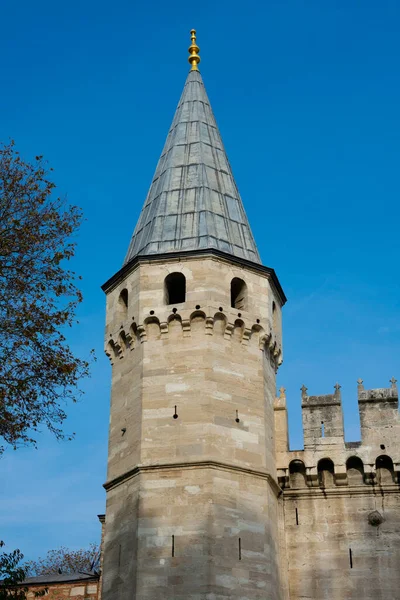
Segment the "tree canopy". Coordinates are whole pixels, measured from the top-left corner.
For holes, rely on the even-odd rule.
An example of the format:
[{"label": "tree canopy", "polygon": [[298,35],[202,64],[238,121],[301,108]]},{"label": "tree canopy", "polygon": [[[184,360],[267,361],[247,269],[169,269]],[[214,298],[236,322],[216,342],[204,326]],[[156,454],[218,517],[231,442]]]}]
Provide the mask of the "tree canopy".
[{"label": "tree canopy", "polygon": [[63,547],[53,550],[49,550],[44,558],[40,558],[36,560],[32,560],[25,563],[24,567],[29,577],[30,576],[50,575],[56,573],[63,573],[67,574],[79,572],[84,572],[89,573],[98,569],[99,555],[99,546],[95,543],[91,543],[88,548],[84,549],[73,550]]},{"label": "tree canopy", "polygon": [[[24,162],[12,143],[0,147],[0,437],[14,448],[23,445],[36,444],[37,432],[43,427],[49,429],[59,440],[70,436],[63,431],[66,403],[77,400],[80,393],[79,380],[89,374],[89,362],[75,356],[67,342],[64,331],[76,321],[76,307],[82,300],[82,294],[77,286],[78,276],[66,267],[68,262],[74,255],[76,243],[71,237],[79,228],[82,218],[81,209],[71,206],[55,194],[55,185],[50,178],[50,172],[42,156],[37,156],[32,164]],[[0,453],[5,449],[0,444]]]},{"label": "tree canopy", "polygon": [[[7,600],[12,598],[15,600],[25,600],[26,596],[26,588],[15,587],[25,579],[26,571],[20,564],[23,558],[23,554],[18,550],[15,550],[10,553],[0,553],[0,600]],[[0,547],[4,546],[4,542],[0,541]]]},{"label": "tree canopy", "polygon": [[[2,552],[0,555],[0,600],[26,600],[27,587],[23,585],[27,572],[27,568],[20,564],[23,558],[23,554],[19,550],[15,550],[9,553]],[[46,589],[44,589],[34,593],[34,597],[41,597],[46,595]],[[0,540],[0,547],[4,547],[4,542]]]}]

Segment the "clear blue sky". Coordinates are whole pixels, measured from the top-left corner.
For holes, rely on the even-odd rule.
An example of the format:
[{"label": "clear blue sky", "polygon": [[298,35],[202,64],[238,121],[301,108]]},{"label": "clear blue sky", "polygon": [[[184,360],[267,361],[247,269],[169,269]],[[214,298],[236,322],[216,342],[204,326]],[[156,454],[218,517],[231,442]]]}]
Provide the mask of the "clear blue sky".
[{"label": "clear blue sky", "polygon": [[18,547],[32,558],[62,544],[78,548],[100,538],[96,514],[104,511],[110,367],[103,353],[104,297],[99,285],[120,268],[186,77],[190,28],[197,28],[202,60],[201,71],[264,264],[275,268],[289,300],[284,310],[284,362],[277,381],[288,389],[292,449],[302,445],[299,387],[305,382],[311,394],[330,393],[337,380],[342,386],[347,440],[359,439],[356,380],[363,376],[366,387],[385,387],[392,375],[400,377],[399,267],[400,57],[400,4],[395,0],[333,1],[237,1],[169,2],[93,1],[3,0],[0,33],[2,64],[0,106],[0,140],[12,137],[26,160],[42,153],[51,162],[59,192],[83,208],[86,219],[80,233],[75,269],[83,275],[84,302],[80,309],[80,324],[70,336],[71,345],[84,356],[94,346],[99,357],[83,401],[69,409],[68,430],[77,432],[75,442],[58,443],[43,434],[38,451],[31,449],[9,452],[1,459],[0,532],[9,549]]}]

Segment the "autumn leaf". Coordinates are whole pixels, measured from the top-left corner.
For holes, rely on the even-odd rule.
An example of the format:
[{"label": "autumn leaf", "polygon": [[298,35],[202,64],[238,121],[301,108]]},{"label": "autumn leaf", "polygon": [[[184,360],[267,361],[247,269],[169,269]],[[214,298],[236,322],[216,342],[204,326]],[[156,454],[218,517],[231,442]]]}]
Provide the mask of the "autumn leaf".
[{"label": "autumn leaf", "polygon": [[70,434],[65,434],[63,428],[68,402],[77,400],[81,393],[79,386],[81,380],[89,375],[89,361],[74,355],[61,330],[66,326],[72,327],[76,322],[76,310],[83,297],[75,283],[81,278],[65,265],[75,254],[75,241],[70,239],[78,230],[82,220],[81,210],[55,195],[55,184],[49,180],[49,170],[42,156],[37,156],[33,165],[22,161],[12,142],[0,147],[0,436],[5,443],[15,448],[21,445],[36,444],[38,431],[43,427],[48,429],[59,439],[70,439]]}]

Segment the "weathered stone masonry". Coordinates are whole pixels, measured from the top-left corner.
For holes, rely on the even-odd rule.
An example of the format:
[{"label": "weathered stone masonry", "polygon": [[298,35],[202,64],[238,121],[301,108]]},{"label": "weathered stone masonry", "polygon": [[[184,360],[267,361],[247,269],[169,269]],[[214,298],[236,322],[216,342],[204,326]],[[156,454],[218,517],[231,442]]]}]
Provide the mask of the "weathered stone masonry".
[{"label": "weathered stone masonry", "polygon": [[[273,591],[271,598],[280,598],[278,531],[278,496],[280,491],[275,478],[273,422],[275,372],[281,359],[280,319],[273,316],[282,302],[267,271],[261,275],[258,269],[244,268],[218,256],[202,256],[172,261],[152,259],[138,262],[129,275],[108,293],[106,349],[113,364],[113,374],[104,567],[104,598],[111,597],[117,588],[120,598],[130,597],[134,588],[137,598],[188,598],[197,590],[203,594],[217,594],[221,598],[241,597],[245,588],[253,598],[263,598],[267,587]],[[186,301],[173,306],[165,305],[165,279],[179,270],[186,278]],[[236,277],[246,282],[247,302],[239,311],[232,306],[231,283]],[[121,296],[127,296],[129,300],[125,311],[119,311]],[[239,589],[235,583],[239,573],[242,583]]]},{"label": "weathered stone masonry", "polygon": [[400,477],[398,394],[396,382],[393,378],[389,389],[365,390],[361,379],[358,384],[358,396],[362,441],[347,443],[344,439],[340,386],[336,385],[334,394],[322,396],[308,396],[306,388],[302,387],[302,402],[304,437],[304,450],[289,452],[287,428],[286,400],[283,388],[275,403],[276,440],[278,481],[283,490],[285,542],[290,594],[290,599],[344,599],[351,598],[376,599],[399,598],[400,528]]},{"label": "weathered stone masonry", "polygon": [[400,600],[400,467],[398,397],[395,379],[387,389],[365,390],[360,380],[358,389],[362,442],[347,443],[344,439],[340,386],[336,385],[332,394],[311,397],[302,386],[304,450],[289,451],[285,392],[276,399],[276,372],[282,361],[282,308],[286,299],[275,272],[262,264],[199,71],[196,38],[192,30],[191,68],[122,268],[103,287],[107,297],[105,349],[112,366],[106,517],[103,543],[102,600]]}]

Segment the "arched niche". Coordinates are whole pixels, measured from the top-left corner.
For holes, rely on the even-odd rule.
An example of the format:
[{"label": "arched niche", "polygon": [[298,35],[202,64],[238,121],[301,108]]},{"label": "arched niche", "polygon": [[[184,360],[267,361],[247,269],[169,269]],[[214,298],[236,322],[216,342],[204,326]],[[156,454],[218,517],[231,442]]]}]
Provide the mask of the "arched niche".
[{"label": "arched niche", "polygon": [[124,330],[121,330],[118,338],[119,344],[123,352],[129,348],[129,344]]},{"label": "arched niche", "polygon": [[394,468],[392,459],[386,455],[379,455],[376,460],[376,478],[378,484],[393,484],[395,480],[394,479]]},{"label": "arched niche", "polygon": [[193,335],[197,333],[204,333],[205,329],[205,322],[206,316],[204,312],[199,310],[197,310],[190,315],[190,322],[191,334]]},{"label": "arched niche", "polygon": [[146,336],[147,340],[153,340],[160,339],[161,335],[160,323],[158,318],[153,316],[145,319],[144,323],[146,331]]},{"label": "arched niche", "polygon": [[335,483],[334,474],[334,464],[330,458],[324,458],[319,461],[317,466],[318,474],[319,486],[326,488],[330,487],[334,487]]},{"label": "arched niche", "polygon": [[300,459],[296,459],[291,461],[289,465],[289,475],[290,487],[294,489],[301,488],[306,486],[306,469],[304,463]]},{"label": "arched niche", "polygon": [[250,344],[259,347],[260,345],[260,340],[264,330],[261,325],[256,324],[252,326],[250,336]]},{"label": "arched niche", "polygon": [[235,341],[239,342],[242,340],[244,328],[244,322],[240,319],[236,319],[234,325],[234,327],[232,333],[232,340]]},{"label": "arched niche", "polygon": [[177,338],[181,337],[183,333],[182,326],[182,319],[180,315],[178,314],[173,314],[168,317],[168,334],[170,338]]},{"label": "arched niche", "polygon": [[225,332],[227,321],[226,317],[220,312],[219,312],[214,315],[214,321],[213,330],[215,335],[218,335],[223,336]]},{"label": "arched niche", "polygon": [[356,456],[352,456],[347,459],[346,463],[346,467],[348,482],[349,485],[360,485],[364,483],[364,467],[363,462],[360,458]]}]

